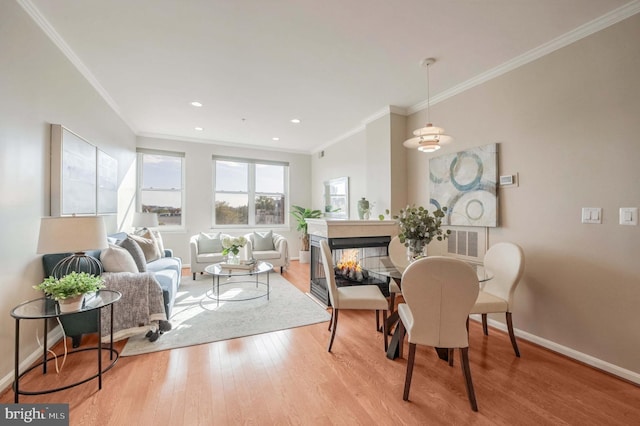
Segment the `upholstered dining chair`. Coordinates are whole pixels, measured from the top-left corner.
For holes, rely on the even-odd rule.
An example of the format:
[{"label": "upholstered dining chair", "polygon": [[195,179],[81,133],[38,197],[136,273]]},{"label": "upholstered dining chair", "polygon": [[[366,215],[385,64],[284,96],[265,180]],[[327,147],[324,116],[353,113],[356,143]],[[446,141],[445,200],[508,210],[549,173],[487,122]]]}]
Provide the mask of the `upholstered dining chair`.
[{"label": "upholstered dining chair", "polygon": [[[388,345],[386,323],[388,304],[387,300],[377,285],[355,285],[351,286],[337,287],[335,277],[332,254],[326,240],[321,240],[321,253],[322,261],[329,293],[329,297],[332,307],[332,315],[329,326],[331,334],[327,349],[330,353],[332,346],[335,337],[338,323],[338,314],[340,310],[348,309],[375,310],[376,320],[378,322],[378,313],[382,310],[383,320],[383,331],[384,349],[386,352]],[[380,327],[376,324],[376,330]]]},{"label": "upholstered dining chair", "polygon": [[479,292],[477,274],[470,265],[459,259],[440,256],[433,256],[419,259],[411,263],[403,273],[402,282],[402,293],[406,303],[399,304],[398,311],[400,318],[399,326],[405,329],[408,336],[409,350],[403,399],[408,400],[415,358],[416,344],[425,345],[440,348],[448,348],[451,355],[452,349],[459,348],[462,370],[464,375],[467,394],[473,411],[477,411],[477,404],[470,371],[468,352],[468,337],[467,324],[468,316]]},{"label": "upholstered dining chair", "polygon": [[507,327],[512,346],[517,357],[520,355],[513,328],[512,317],[512,312],[514,304],[514,292],[524,272],[524,254],[522,249],[516,244],[508,242],[501,242],[490,247],[484,258],[484,268],[492,274],[493,278],[485,282],[471,311],[472,314],[482,314],[483,333],[488,336],[487,313],[505,313]]},{"label": "upholstered dining chair", "polygon": [[[388,246],[389,259],[396,269],[402,274],[409,264],[406,247],[400,241],[398,236],[393,237]],[[389,301],[390,310],[393,311],[395,306],[395,297],[402,292],[399,285],[395,280],[391,280],[389,284],[390,302]]]}]

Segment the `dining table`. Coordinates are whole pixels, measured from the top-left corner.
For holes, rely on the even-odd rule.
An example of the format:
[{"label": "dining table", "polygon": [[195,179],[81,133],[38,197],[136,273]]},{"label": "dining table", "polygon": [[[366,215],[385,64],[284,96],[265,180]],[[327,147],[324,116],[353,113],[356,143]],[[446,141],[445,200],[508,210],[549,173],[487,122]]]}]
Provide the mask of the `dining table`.
[{"label": "dining table", "polygon": [[[401,290],[402,271],[396,267],[388,256],[366,258],[361,260],[361,264],[363,268],[378,275],[388,277],[390,281],[393,280]],[[395,327],[387,352],[387,358],[392,359],[398,358],[401,354],[401,347],[405,332],[404,327]],[[466,261],[476,272],[479,284],[483,283],[492,279],[493,275],[490,271],[486,270],[482,264],[477,262]],[[395,310],[395,293],[390,292],[390,311],[386,323],[386,329],[390,331],[399,320],[399,316],[397,310]],[[448,361],[448,348],[435,348],[440,359]]]}]

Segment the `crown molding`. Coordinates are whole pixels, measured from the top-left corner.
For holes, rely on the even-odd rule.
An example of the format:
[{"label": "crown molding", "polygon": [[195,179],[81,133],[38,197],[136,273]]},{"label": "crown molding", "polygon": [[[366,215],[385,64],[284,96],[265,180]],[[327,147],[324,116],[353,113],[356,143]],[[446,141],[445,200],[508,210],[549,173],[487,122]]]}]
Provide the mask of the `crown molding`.
[{"label": "crown molding", "polygon": [[[640,12],[640,0],[635,0],[580,26],[569,32],[512,59],[496,67],[431,97],[429,102],[431,106],[495,78],[582,39],[606,28]],[[427,99],[407,108],[407,113],[411,114],[427,108]]]},{"label": "crown molding", "polygon": [[23,8],[32,19],[67,58],[98,93],[119,117],[131,130],[135,134],[137,134],[135,127],[124,115],[117,104],[87,67],[52,26],[44,17],[36,6],[29,0],[16,0],[19,5]]},{"label": "crown molding", "polygon": [[249,144],[245,144],[240,142],[225,141],[201,138],[196,138],[173,135],[152,133],[145,132],[141,132],[136,134],[137,137],[151,138],[187,142],[198,143],[212,145],[226,146],[236,148],[255,150],[257,149],[265,151],[280,152],[295,154],[311,155],[311,152],[304,150],[299,150],[266,146],[261,146]]}]

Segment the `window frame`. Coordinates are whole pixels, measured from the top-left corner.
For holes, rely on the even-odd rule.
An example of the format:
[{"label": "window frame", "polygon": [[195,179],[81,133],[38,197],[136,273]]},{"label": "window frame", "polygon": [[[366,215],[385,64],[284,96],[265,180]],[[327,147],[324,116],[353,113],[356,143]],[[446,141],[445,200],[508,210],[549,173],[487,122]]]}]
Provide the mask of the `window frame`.
[{"label": "window frame", "polygon": [[[289,191],[289,162],[233,157],[217,156],[212,156],[212,184],[211,224],[212,228],[229,229],[287,229],[289,226],[289,215],[285,213],[289,211],[290,196]],[[256,165],[266,165],[279,166],[283,167],[283,183],[284,211],[285,211],[283,224],[256,224],[256,195],[265,196],[282,195],[279,193],[256,192]],[[247,207],[247,224],[216,224],[216,193],[227,194],[247,194],[248,198]],[[233,162],[247,164],[248,184],[247,192],[241,191],[218,191],[216,187],[216,171],[217,161]]]},{"label": "window frame", "polygon": [[142,192],[150,190],[143,188],[144,176],[143,172],[144,164],[144,155],[150,155],[180,158],[181,170],[181,189],[158,189],[158,191],[169,192],[180,192],[181,213],[180,224],[174,225],[160,225],[157,229],[163,232],[168,231],[184,231],[186,228],[185,222],[186,190],[186,181],[185,152],[168,151],[142,148],[136,148],[137,173],[136,176],[137,180],[136,185],[136,212],[142,212]]}]

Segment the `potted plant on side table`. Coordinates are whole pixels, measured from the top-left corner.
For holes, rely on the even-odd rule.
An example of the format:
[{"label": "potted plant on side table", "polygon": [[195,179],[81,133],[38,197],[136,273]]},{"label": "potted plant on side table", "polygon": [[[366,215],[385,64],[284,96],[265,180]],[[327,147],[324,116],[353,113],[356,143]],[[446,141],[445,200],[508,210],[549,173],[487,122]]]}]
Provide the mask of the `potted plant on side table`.
[{"label": "potted plant on side table", "polygon": [[312,218],[318,218],[322,217],[322,212],[319,210],[314,210],[294,205],[292,205],[291,213],[297,221],[297,230],[302,233],[301,240],[301,248],[299,252],[299,263],[310,263],[310,247],[309,236],[307,232],[307,223],[305,219]]},{"label": "potted plant on side table", "polygon": [[43,282],[33,288],[41,290],[47,295],[59,302],[60,312],[64,313],[77,311],[82,308],[85,294],[97,291],[104,287],[104,281],[101,277],[88,274],[84,272],[78,273],[74,271],[67,275],[61,278],[48,277]]}]

